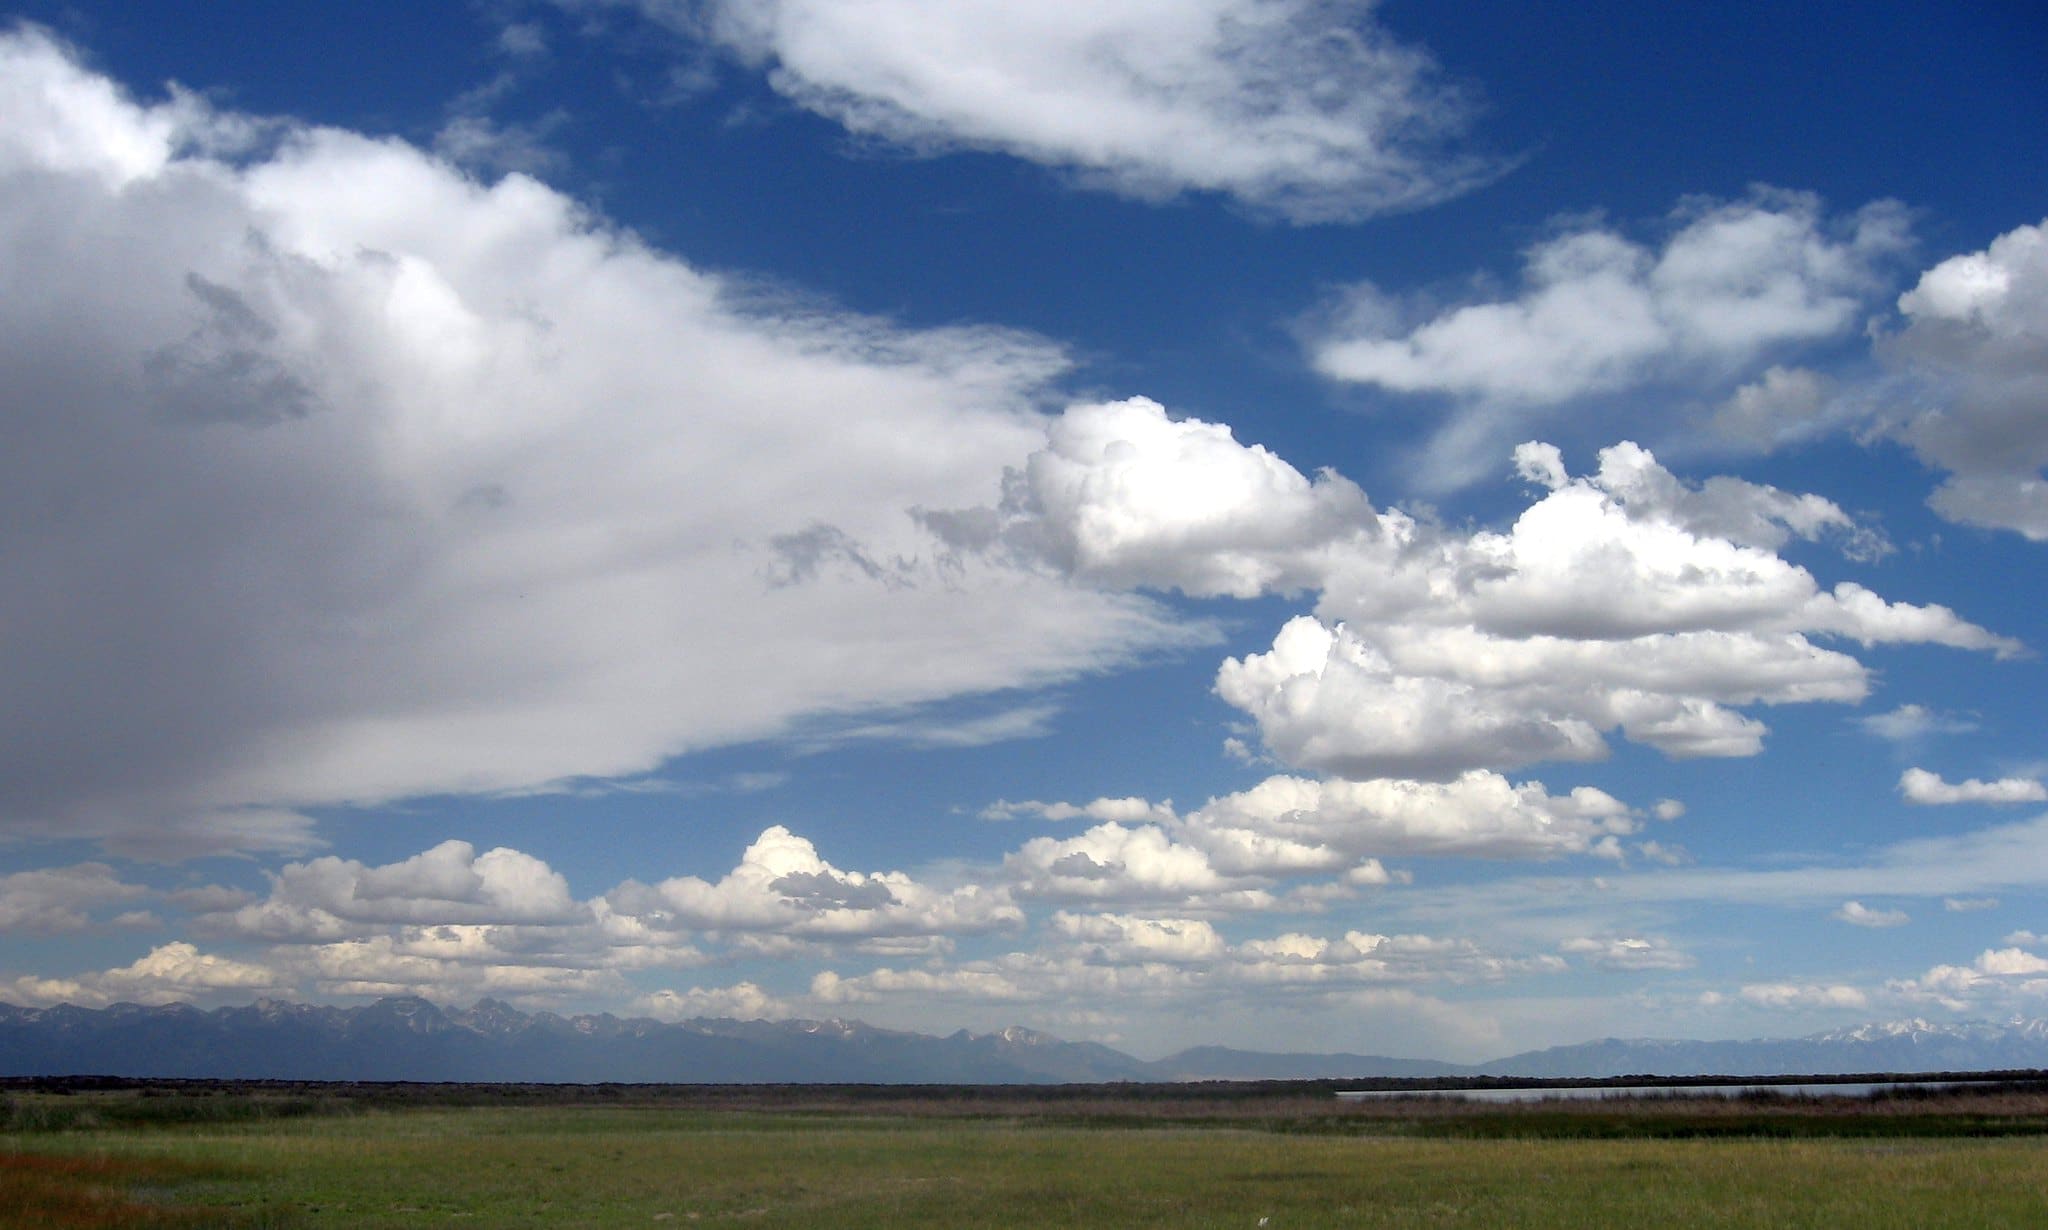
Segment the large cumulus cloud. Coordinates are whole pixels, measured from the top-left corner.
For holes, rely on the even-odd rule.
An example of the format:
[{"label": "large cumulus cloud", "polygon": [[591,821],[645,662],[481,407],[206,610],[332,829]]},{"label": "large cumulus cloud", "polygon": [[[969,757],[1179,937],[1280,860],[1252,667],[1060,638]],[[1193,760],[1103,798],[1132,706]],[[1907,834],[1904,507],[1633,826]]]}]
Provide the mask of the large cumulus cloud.
[{"label": "large cumulus cloud", "polygon": [[33,29],[0,36],[0,386],[11,445],[0,458],[0,685],[0,822],[16,831],[99,836],[123,850],[156,854],[311,843],[303,808],[439,792],[526,789],[565,777],[641,771],[684,749],[771,734],[798,717],[1007,687],[1089,669],[1183,635],[1150,603],[1017,570],[955,567],[936,577],[908,508],[963,503],[1043,434],[1034,399],[1064,361],[1047,343],[986,328],[910,333],[881,322],[763,300],[640,243],[529,178],[480,183],[404,142],[224,114],[184,95],[157,104],[133,100]]}]

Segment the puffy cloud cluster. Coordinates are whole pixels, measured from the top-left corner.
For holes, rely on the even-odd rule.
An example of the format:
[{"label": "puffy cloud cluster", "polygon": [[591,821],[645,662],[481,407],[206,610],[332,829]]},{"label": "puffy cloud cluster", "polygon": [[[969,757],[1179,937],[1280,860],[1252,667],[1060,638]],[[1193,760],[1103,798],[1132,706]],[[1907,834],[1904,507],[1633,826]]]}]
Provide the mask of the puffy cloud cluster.
[{"label": "puffy cloud cluster", "polygon": [[1445,783],[1383,778],[1362,781],[1273,776],[1247,791],[1211,801],[1188,819],[1196,840],[1215,848],[1254,848],[1254,841],[1285,842],[1310,854],[1300,860],[1304,865],[1337,865],[1375,856],[1449,856],[1539,860],[1566,855],[1621,856],[1619,838],[1638,832],[1642,819],[1637,812],[1605,792],[1585,786],[1555,797],[1537,782],[1512,783],[1497,773],[1472,769]]},{"label": "puffy cloud cluster", "polygon": [[1959,783],[1950,783],[1931,771],[1915,767],[1904,770],[1898,784],[1899,792],[1908,802],[1923,805],[1943,805],[1967,803],[2007,804],[2048,802],[2048,786],[2031,778],[2012,777],[1988,781],[1969,779]]},{"label": "puffy cloud cluster", "polygon": [[1602,450],[1596,474],[1572,478],[1554,446],[1528,442],[1514,453],[1519,471],[1545,492],[1505,531],[1459,532],[1372,507],[1356,487],[1332,472],[1311,480],[1268,452],[1198,420],[1173,421],[1158,404],[1139,400],[1074,407],[1048,425],[1046,444],[1009,472],[998,504],[923,513],[924,522],[964,557],[1030,561],[1100,586],[1175,588],[1196,596],[1320,590],[1315,615],[1290,620],[1269,652],[1225,660],[1216,691],[1255,719],[1269,749],[1290,764],[1350,778],[1448,779],[1468,770],[1602,757],[1612,730],[1676,756],[1746,756],[1760,750],[1766,727],[1738,710],[1745,705],[1862,700],[1868,672],[1854,656],[1811,641],[1811,635],[1864,644],[1930,643],[2015,656],[2024,646],[1965,621],[1945,607],[1891,603],[1853,581],[1826,588],[1778,552],[1793,539],[1834,541],[1854,560],[1878,556],[1890,547],[1827,499],[1725,477],[1688,485],[1632,442]]},{"label": "puffy cloud cluster", "polygon": [[[1889,602],[1852,581],[1827,588],[1781,553],[1793,541],[1833,543],[1854,562],[1881,556],[1889,546],[1826,499],[1726,477],[1686,483],[1633,443],[1603,450],[1595,473],[1574,478],[1557,449],[1533,442],[1516,450],[1516,466],[1538,493],[1506,530],[1457,531],[1372,505],[1334,473],[1312,480],[1212,424],[1172,420],[1159,405],[1137,400],[1075,408],[1049,426],[1047,445],[1011,471],[1000,504],[925,516],[955,549],[1038,563],[1099,585],[1169,587],[1200,595],[1317,590],[1315,613],[1290,619],[1268,651],[1225,660],[1215,691],[1253,719],[1271,755],[1321,778],[1284,773],[1185,813],[1141,799],[995,805],[985,814],[1096,821],[1080,835],[1034,837],[1005,860],[1021,898],[1212,918],[1243,909],[1312,909],[1360,887],[1400,880],[1382,858],[1623,858],[1649,818],[1676,819],[1684,806],[1664,799],[1646,812],[1593,788],[1554,793],[1537,781],[1512,782],[1500,771],[1544,761],[1602,758],[1614,733],[1678,757],[1757,753],[1767,729],[1744,706],[1859,701],[1869,692],[1869,669],[1843,645],[1934,644],[2013,657],[2025,648],[1939,607]],[[1588,937],[1566,951],[1603,968],[1683,968],[1690,958],[1659,941]],[[1683,850],[1637,840],[1634,853],[1651,862],[1684,863]],[[1133,937],[1097,941],[1146,965]],[[1212,520],[1202,492],[1233,515]]]},{"label": "puffy cloud cluster", "polygon": [[188,96],[142,103],[82,68],[45,34],[17,29],[0,43],[0,409],[18,446],[0,455],[0,545],[11,579],[0,599],[0,679],[18,700],[0,720],[0,823],[18,831],[98,836],[131,854],[312,846],[307,807],[436,793],[528,789],[565,778],[638,773],[683,750],[771,734],[804,716],[895,706],[1057,678],[1190,637],[1155,603],[1026,571],[968,564],[932,573],[928,539],[908,509],[962,505],[1044,436],[1035,398],[1065,359],[1045,342],[986,328],[921,331],[765,298],[647,247],[528,177],[481,183],[405,142],[232,116]]},{"label": "puffy cloud cluster", "polygon": [[[1618,860],[1625,856],[1621,839],[1641,832],[1645,814],[1600,790],[1583,786],[1555,796],[1539,782],[1514,783],[1491,771],[1471,770],[1450,781],[1313,779],[1281,774],[1180,815],[1163,804],[1148,804],[1150,823],[1101,823],[1074,837],[1033,837],[1006,858],[1004,865],[1024,897],[1223,912],[1288,908],[1311,909],[1351,891],[1407,881],[1407,871],[1389,871],[1381,859],[1429,857],[1536,860],[1581,856]],[[1088,805],[1038,804],[1051,813],[1091,814],[1107,802],[1130,806],[1133,800],[1101,800]],[[1670,819],[1683,809],[1668,799],[1651,813]],[[1311,879],[1285,892],[1274,891],[1279,881]],[[1663,852],[1646,842],[1646,858]]]},{"label": "puffy cloud cluster", "polygon": [[[1280,774],[1180,815],[1167,805],[1121,798],[1083,805],[1033,803],[1043,815],[1092,816],[1114,812],[1144,817],[1144,823],[1109,820],[1071,837],[1032,837],[1004,860],[1022,898],[1217,914],[1285,909],[1318,910],[1358,890],[1408,881],[1409,872],[1388,870],[1382,859],[1430,857],[1536,860],[1581,856],[1620,860],[1625,854],[1621,839],[1641,832],[1645,814],[1600,790],[1584,786],[1555,796],[1539,782],[1514,783],[1491,771],[1471,770],[1446,783],[1403,779],[1312,779]],[[1662,819],[1683,809],[1674,804],[1652,810]]]},{"label": "puffy cloud cluster", "polygon": [[291,984],[268,967],[202,952],[189,943],[180,941],[160,945],[128,966],[71,978],[18,977],[6,986],[7,999],[30,1004],[71,1003],[87,1007],[101,1007],[117,1002],[159,1004],[222,996],[243,1000],[280,991]]},{"label": "puffy cloud cluster", "polygon": [[1428,204],[1471,188],[1493,173],[1490,164],[1452,149],[1468,110],[1421,50],[1401,45],[1376,24],[1370,0],[1188,0],[1170,4],[1013,4],[991,0],[715,0],[699,9],[641,0],[649,16],[702,31],[746,59],[770,67],[770,82],[781,94],[859,134],[924,154],[966,149],[998,151],[1073,173],[1084,184],[1153,200],[1189,191],[1224,194],[1259,212],[1303,223],[1353,219]]},{"label": "puffy cloud cluster", "polygon": [[342,996],[423,995],[444,1001],[492,994],[534,1003],[559,1003],[564,997],[625,994],[624,970],[704,964],[704,954],[674,934],[654,934],[614,915],[603,898],[579,902],[564,877],[539,858],[505,846],[479,853],[467,842],[451,839],[407,859],[379,866],[329,856],[286,865],[270,877],[270,891],[258,901],[226,903],[195,918],[194,926],[205,934],[242,945],[263,945],[260,961],[274,985]]},{"label": "puffy cloud cluster", "polygon": [[[2041,1000],[2048,997],[2048,959],[2017,945],[1985,950],[1967,965],[1945,964],[1935,966],[1918,978],[1897,980],[1887,985],[1887,990],[1909,1001],[1933,1002],[1954,1012],[2014,1011],[2023,1005],[2037,1010]],[[2010,937],[2031,940],[2031,936]]]},{"label": "puffy cloud cluster", "polygon": [[[30,1002],[102,1002],[148,994],[153,1000],[228,995],[248,987],[338,996],[415,994],[446,1001],[493,995],[542,1006],[641,995],[640,1009],[659,1016],[783,1013],[788,1005],[751,985],[640,993],[633,977],[644,971],[700,967],[717,960],[784,957],[827,950],[922,955],[945,950],[955,937],[1017,927],[1023,918],[1005,886],[937,889],[900,872],[843,872],[822,859],[810,842],[778,826],[770,828],[745,850],[737,867],[715,883],[684,875],[651,886],[631,881],[584,901],[573,897],[563,876],[537,857],[505,847],[479,853],[465,841],[447,841],[407,859],[379,866],[331,857],[286,864],[259,901],[218,889],[159,895],[198,912],[196,930],[250,952],[246,959],[201,954],[172,944],[132,967],[62,979],[20,979],[11,988]],[[144,895],[91,863],[64,873],[26,873],[0,881],[0,905],[14,908],[0,923],[21,931],[78,929],[92,905]]]},{"label": "puffy cloud cluster", "polygon": [[922,514],[927,525],[956,548],[984,554],[999,546],[1005,553],[1043,561],[1088,582],[1106,587],[1178,589],[1192,596],[1252,597],[1313,587],[1328,570],[1334,554],[1376,532],[1378,518],[1358,486],[1329,470],[1311,480],[1260,445],[1240,445],[1226,426],[1191,419],[1173,420],[1157,402],[1136,397],[1121,402],[1073,405],[1048,425],[1045,446],[1007,473],[999,506]]},{"label": "puffy cloud cluster", "polygon": [[1910,407],[1891,415],[1893,430],[1929,464],[1949,473],[1929,502],[1943,517],[1962,523],[2013,530],[2037,541],[2048,541],[2048,418],[2040,410],[2048,401],[2048,222],[2013,229],[1981,251],[1952,257],[1929,270],[1897,301],[1906,326],[1884,342],[1881,353],[1904,368],[1914,383]]},{"label": "puffy cloud cluster", "polygon": [[503,846],[480,854],[467,842],[452,839],[400,862],[378,867],[330,856],[288,865],[273,876],[270,895],[214,920],[217,927],[241,934],[280,940],[339,939],[357,936],[389,926],[559,924],[585,919],[588,912],[572,899],[565,878],[535,857]]},{"label": "puffy cloud cluster", "polygon": [[1063,901],[1144,902],[1206,908],[1263,908],[1275,904],[1264,877],[1255,873],[1231,875],[1219,869],[1206,850],[1178,839],[1163,826],[1104,823],[1071,838],[1035,837],[1005,857],[1005,869],[1017,880],[1019,892],[1032,897]]},{"label": "puffy cloud cluster", "polygon": [[1848,527],[1834,505],[1744,482],[1687,489],[1640,448],[1625,443],[1603,451],[1598,474],[1571,480],[1549,446],[1527,445],[1517,452],[1524,473],[1552,489],[1504,532],[1456,536],[1401,526],[1398,551],[1338,566],[1313,617],[1297,617],[1281,630],[1270,652],[1226,660],[1216,682],[1219,695],[1255,718],[1269,748],[1292,764],[1353,777],[1402,776],[1442,779],[1472,768],[1600,758],[1611,730],[1679,757],[1753,755],[1767,730],[1739,705],[1861,701],[1868,689],[1867,668],[1848,654],[1813,643],[1808,633],[1864,644],[1932,643],[2015,656],[2023,646],[1969,623],[1944,607],[1890,603],[1851,581],[1823,591],[1809,572],[1774,553],[1780,541]]},{"label": "puffy cloud cluster", "polygon": [[781,936],[841,940],[871,937],[969,934],[1016,927],[1023,916],[1002,889],[968,885],[946,891],[922,884],[901,872],[843,872],[821,858],[810,841],[780,826],[772,826],[746,849],[738,866],[716,883],[692,876],[677,877],[649,886],[629,884],[607,895],[611,911],[651,927],[724,932],[772,932]]}]

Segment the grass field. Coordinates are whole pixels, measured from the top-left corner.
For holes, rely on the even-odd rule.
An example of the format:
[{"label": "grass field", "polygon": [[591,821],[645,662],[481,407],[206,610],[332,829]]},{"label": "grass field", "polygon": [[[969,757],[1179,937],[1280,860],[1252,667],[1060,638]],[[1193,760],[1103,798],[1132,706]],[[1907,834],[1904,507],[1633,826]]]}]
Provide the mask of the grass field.
[{"label": "grass field", "polygon": [[1079,1100],[780,1098],[768,1106],[746,1096],[558,1106],[541,1096],[504,1105],[448,1105],[274,1095],[144,1096],[131,1092],[85,1095],[9,1094],[0,1142],[0,1224],[31,1226],[651,1226],[694,1223],[789,1227],[1018,1226],[1299,1227],[2030,1226],[2048,1224],[2048,1119],[2039,1095],[1990,1095],[1852,1107],[1803,1101],[1657,1102],[1477,1109],[1424,1101],[1337,1108],[1307,1097],[1124,1104],[1110,1096]]}]

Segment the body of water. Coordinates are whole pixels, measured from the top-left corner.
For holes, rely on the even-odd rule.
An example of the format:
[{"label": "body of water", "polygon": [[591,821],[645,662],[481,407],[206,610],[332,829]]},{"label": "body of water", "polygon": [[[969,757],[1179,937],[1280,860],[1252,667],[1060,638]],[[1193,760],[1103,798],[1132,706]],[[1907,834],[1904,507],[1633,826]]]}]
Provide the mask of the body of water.
[{"label": "body of water", "polygon": [[1958,1090],[1999,1085],[1999,1081],[1899,1081],[1895,1082],[1832,1082],[1785,1084],[1762,1082],[1726,1084],[1655,1084],[1619,1086],[1539,1087],[1504,1087],[1467,1089],[1338,1091],[1338,1098],[1366,1100],[1412,1097],[1426,1097],[1478,1102],[1528,1102],[1546,1100],[1591,1100],[1638,1097],[1737,1097],[1762,1091],[1786,1096],[1867,1097],[1877,1093],[1901,1090]]}]

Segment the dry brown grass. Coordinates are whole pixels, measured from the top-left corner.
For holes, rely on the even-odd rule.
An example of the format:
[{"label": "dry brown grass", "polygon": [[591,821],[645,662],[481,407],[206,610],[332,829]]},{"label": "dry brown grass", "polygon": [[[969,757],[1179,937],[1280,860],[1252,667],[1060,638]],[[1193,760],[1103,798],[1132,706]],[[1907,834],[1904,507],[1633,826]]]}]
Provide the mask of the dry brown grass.
[{"label": "dry brown grass", "polygon": [[161,1160],[99,1156],[52,1156],[30,1153],[0,1152],[0,1225],[74,1230],[214,1226],[226,1224],[219,1210],[187,1205],[173,1208],[150,1199],[154,1193],[167,1192],[180,1183],[205,1176],[194,1168]]}]

